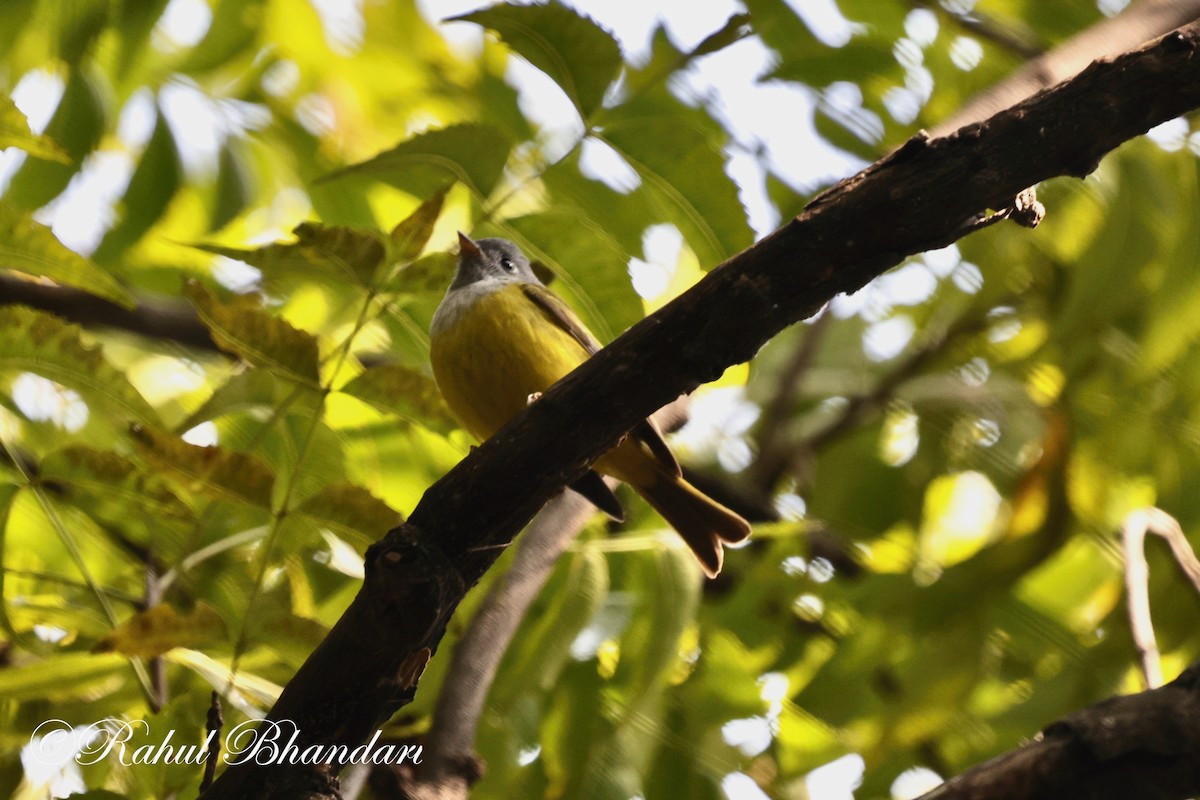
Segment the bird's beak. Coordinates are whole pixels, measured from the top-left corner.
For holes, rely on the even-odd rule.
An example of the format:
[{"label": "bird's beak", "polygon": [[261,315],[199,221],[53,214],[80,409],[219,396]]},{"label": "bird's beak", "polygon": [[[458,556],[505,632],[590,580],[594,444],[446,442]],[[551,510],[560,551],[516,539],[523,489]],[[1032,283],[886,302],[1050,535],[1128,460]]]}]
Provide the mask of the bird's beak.
[{"label": "bird's beak", "polygon": [[477,256],[481,255],[481,250],[478,244],[464,233],[459,230],[458,234],[461,255]]}]

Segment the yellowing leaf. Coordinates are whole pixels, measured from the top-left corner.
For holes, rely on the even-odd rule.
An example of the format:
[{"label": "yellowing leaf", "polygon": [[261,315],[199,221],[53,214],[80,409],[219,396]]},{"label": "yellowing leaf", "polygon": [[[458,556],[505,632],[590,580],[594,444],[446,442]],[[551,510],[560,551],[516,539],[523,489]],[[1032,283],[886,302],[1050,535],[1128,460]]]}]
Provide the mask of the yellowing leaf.
[{"label": "yellowing leaf", "polygon": [[392,246],[392,259],[394,263],[406,264],[417,258],[427,243],[442,209],[446,195],[450,187],[445,186],[420,205],[417,209],[391,231],[390,238]]},{"label": "yellowing leaf", "polygon": [[111,415],[119,418],[123,425],[132,419],[146,425],[158,425],[157,414],[129,382],[124,374],[106,361],[100,348],[86,345],[81,341],[79,328],[54,316],[20,306],[0,306],[0,370],[32,372],[77,391],[86,402],[102,405]]},{"label": "yellowing leaf", "polygon": [[125,621],[100,640],[92,650],[98,653],[116,652],[126,656],[149,658],[158,656],[176,647],[191,647],[222,642],[226,637],[226,625],[216,610],[204,603],[198,603],[188,614],[180,614],[171,605],[163,604],[137,614]]},{"label": "yellowing leaf", "polygon": [[265,312],[254,297],[242,295],[223,303],[211,292],[197,281],[189,281],[185,287],[185,293],[198,310],[201,319],[212,332],[216,342],[222,349],[239,356],[252,364],[270,369],[305,384],[318,385],[318,348],[315,338],[284,321]]},{"label": "yellowing leaf", "polygon": [[196,488],[218,497],[241,500],[263,508],[270,508],[272,488],[275,476],[269,467],[255,457],[213,446],[207,447],[194,446],[174,437],[149,428],[134,427],[132,434],[142,454],[159,466],[193,484]]},{"label": "yellowing leaf", "polygon": [[384,259],[385,251],[382,237],[378,232],[304,222],[293,230],[298,241],[291,243],[276,243],[252,250],[205,244],[193,245],[198,249],[242,261],[259,269],[268,283],[289,278],[310,278],[316,280],[350,281],[363,286],[374,286],[377,269]]}]

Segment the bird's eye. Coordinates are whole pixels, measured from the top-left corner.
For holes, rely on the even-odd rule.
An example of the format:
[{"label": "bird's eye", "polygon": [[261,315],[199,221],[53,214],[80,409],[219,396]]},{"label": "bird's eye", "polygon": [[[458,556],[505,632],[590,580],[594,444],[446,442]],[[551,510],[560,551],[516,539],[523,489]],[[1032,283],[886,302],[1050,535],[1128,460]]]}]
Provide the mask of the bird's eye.
[{"label": "bird's eye", "polygon": [[513,260],[507,257],[502,257],[499,262],[501,267],[507,272],[511,273],[515,273],[517,268]]}]

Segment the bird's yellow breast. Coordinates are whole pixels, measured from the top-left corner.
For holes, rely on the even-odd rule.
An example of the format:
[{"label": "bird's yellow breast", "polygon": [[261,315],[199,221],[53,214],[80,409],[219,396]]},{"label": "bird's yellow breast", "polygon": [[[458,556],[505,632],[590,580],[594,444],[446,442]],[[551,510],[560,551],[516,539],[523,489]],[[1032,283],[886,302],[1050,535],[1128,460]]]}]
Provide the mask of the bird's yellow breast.
[{"label": "bird's yellow breast", "polygon": [[544,391],[588,358],[585,350],[571,335],[551,321],[517,284],[482,281],[448,295],[438,310],[431,330],[431,360],[435,378],[451,410],[475,437],[485,440],[527,405],[529,395]]}]

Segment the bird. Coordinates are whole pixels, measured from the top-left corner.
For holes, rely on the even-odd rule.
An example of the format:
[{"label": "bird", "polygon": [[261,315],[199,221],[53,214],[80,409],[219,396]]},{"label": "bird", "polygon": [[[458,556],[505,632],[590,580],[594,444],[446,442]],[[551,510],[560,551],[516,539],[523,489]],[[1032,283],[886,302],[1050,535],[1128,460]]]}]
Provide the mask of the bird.
[{"label": "bird", "polygon": [[[430,355],[434,378],[450,410],[466,430],[481,441],[491,436],[516,414],[602,347],[571,308],[537,278],[528,258],[514,242],[500,238],[473,239],[459,231],[459,257],[455,275],[431,320]],[[737,543],[750,536],[751,526],[741,516],[705,495],[684,479],[679,465],[656,424],[650,419],[640,421],[620,443],[598,459],[591,470],[570,486],[612,517],[623,520],[622,506],[597,471],[627,483],[677,531],[692,551],[706,575],[714,578],[722,568],[724,543]]]}]

